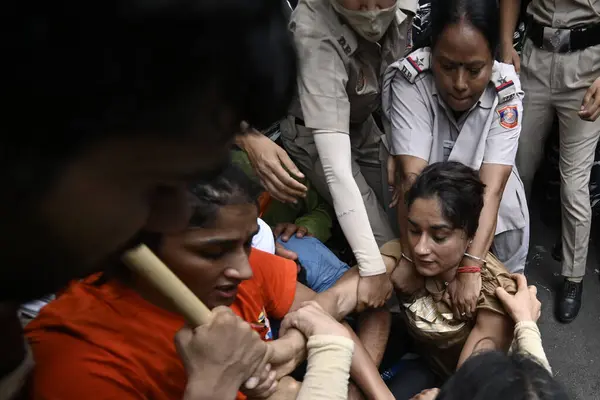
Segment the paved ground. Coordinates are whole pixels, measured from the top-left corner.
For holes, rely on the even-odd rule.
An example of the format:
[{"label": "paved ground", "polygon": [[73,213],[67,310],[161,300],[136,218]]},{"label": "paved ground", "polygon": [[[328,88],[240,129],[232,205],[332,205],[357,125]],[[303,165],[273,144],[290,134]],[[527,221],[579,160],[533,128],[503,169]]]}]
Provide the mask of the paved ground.
[{"label": "paved ground", "polygon": [[[599,277],[600,261],[600,242],[595,247],[593,241],[600,239],[600,228],[596,226],[597,233],[593,235],[588,259],[587,274],[584,282],[583,305],[579,316],[573,323],[566,325],[558,323],[554,316],[553,303],[557,288],[562,282],[560,275],[560,264],[551,257],[551,251],[558,231],[550,228],[541,221],[539,213],[534,210],[532,214],[532,236],[529,261],[526,271],[529,281],[537,286],[539,298],[543,305],[542,316],[539,323],[545,348],[557,379],[565,385],[574,400],[600,400],[600,282]],[[600,221],[596,221],[597,226]]]}]

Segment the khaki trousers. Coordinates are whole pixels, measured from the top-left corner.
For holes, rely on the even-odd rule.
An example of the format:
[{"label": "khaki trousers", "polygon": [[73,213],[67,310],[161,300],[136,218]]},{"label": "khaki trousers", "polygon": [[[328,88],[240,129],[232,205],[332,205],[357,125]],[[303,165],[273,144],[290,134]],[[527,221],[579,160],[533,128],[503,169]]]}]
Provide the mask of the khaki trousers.
[{"label": "khaki trousers", "polygon": [[594,122],[588,122],[580,119],[578,115],[585,92],[596,78],[600,77],[600,46],[594,46],[581,51],[570,53],[553,53],[535,47],[531,41],[527,39],[523,48],[520,79],[525,93],[522,129],[517,158],[517,166],[524,184],[527,198],[530,199],[533,178],[543,156],[544,144],[549,133],[555,113],[559,121],[560,151],[559,166],[561,179],[562,255],[562,274],[567,277],[579,278],[584,276],[585,272],[591,223],[591,209],[589,197],[589,180],[595,150],[600,134],[600,119]]},{"label": "khaki trousers", "polygon": [[[395,210],[390,210],[388,206],[391,200],[391,193],[388,188],[386,165],[388,153],[381,139],[381,133],[372,116],[366,122],[359,126],[352,126],[350,136],[352,152],[352,172],[361,194],[368,216],[369,222],[378,246],[380,247],[389,241],[398,237],[394,230],[397,225],[395,217]],[[296,124],[295,118],[291,116],[281,122],[282,141],[286,150],[298,167],[306,176],[323,197],[332,205],[332,199],[314,141],[312,130]]]}]

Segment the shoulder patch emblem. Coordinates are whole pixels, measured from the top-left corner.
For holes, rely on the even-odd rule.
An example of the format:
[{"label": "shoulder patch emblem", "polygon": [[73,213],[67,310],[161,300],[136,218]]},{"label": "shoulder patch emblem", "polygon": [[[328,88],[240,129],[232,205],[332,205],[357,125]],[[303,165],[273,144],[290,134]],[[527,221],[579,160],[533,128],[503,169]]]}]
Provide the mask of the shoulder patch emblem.
[{"label": "shoulder patch emblem", "polygon": [[518,119],[518,109],[516,105],[510,105],[501,108],[497,111],[499,115],[500,119],[500,125],[507,129],[511,129],[516,128],[519,122]]}]

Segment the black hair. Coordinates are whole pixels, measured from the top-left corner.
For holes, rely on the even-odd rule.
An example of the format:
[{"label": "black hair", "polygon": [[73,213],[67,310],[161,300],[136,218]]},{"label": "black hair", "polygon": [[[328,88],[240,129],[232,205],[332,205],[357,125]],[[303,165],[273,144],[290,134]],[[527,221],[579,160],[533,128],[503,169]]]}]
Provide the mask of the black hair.
[{"label": "black hair", "polygon": [[562,385],[555,380],[546,369],[533,359],[523,355],[517,354],[507,355],[501,352],[487,351],[472,356],[461,367],[443,386],[436,400],[462,400],[466,399],[479,400],[567,400],[569,397]]},{"label": "black hair", "polygon": [[194,211],[190,221],[190,226],[201,227],[209,225],[213,223],[220,208],[229,205],[254,204],[258,206],[258,199],[263,190],[259,184],[248,176],[238,167],[232,164],[217,178],[212,182],[193,185],[190,190],[195,202]]},{"label": "black hair", "polygon": [[[214,223],[221,207],[230,205],[254,204],[258,207],[258,199],[263,190],[259,183],[253,180],[234,164],[230,164],[219,176],[212,181],[199,183],[191,185],[189,191],[194,205],[194,209],[188,225],[190,227],[207,227]],[[113,279],[127,283],[131,278],[131,274],[128,268],[119,261],[115,261],[114,265],[106,269],[93,284],[100,286]],[[143,243],[155,253],[159,253],[163,237],[162,233],[143,231],[135,239],[135,243]]]},{"label": "black hair", "polygon": [[[122,0],[60,1],[24,0],[12,2],[5,8],[2,42],[4,64],[2,128],[3,132],[0,147],[0,177],[9,191],[22,191],[21,195],[35,191],[39,197],[40,186],[55,177],[58,169],[90,144],[111,135],[161,135],[174,137],[196,131],[195,121],[200,112],[213,117],[215,125],[221,126],[223,111],[232,113],[231,117],[239,123],[243,120],[261,129],[285,115],[295,90],[296,54],[281,0]],[[206,139],[226,143],[235,132],[223,133],[229,137]]]},{"label": "black hair", "polygon": [[497,51],[500,39],[499,14],[500,13],[498,0],[431,0],[431,45],[435,48],[437,41],[448,25],[456,24],[464,20],[480,31],[486,40],[493,58]]},{"label": "black hair", "polygon": [[478,228],[480,214],[483,207],[484,185],[476,171],[458,162],[447,161],[434,163],[426,167],[417,178],[407,193],[406,198],[407,207],[410,208],[416,199],[423,198],[427,199],[434,198],[439,199],[443,217],[452,224],[453,229],[463,229],[470,239],[474,236]]}]

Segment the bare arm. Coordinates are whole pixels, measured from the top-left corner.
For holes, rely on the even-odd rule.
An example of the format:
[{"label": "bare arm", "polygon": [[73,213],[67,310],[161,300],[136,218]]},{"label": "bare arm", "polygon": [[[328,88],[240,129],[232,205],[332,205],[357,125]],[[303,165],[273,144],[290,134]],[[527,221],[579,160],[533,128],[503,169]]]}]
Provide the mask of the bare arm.
[{"label": "bare arm", "polygon": [[500,0],[500,58],[502,62],[514,65],[517,74],[520,70],[520,58],[513,46],[513,39],[514,33],[519,16],[521,1],[519,0]]},{"label": "bare arm", "polygon": [[[355,267],[345,273],[331,289],[318,294],[298,282],[295,297],[289,312],[297,311],[305,301],[315,300],[323,310],[333,317],[337,321],[341,320],[355,309],[357,304],[357,288],[359,277],[358,268]],[[290,373],[305,359],[306,339],[302,333],[295,329],[289,329],[278,339],[268,343],[273,351],[273,357],[271,361],[277,371],[277,377],[283,377]]]},{"label": "bare arm", "polygon": [[509,316],[496,313],[486,309],[482,309],[478,311],[476,324],[469,336],[463,348],[458,362],[457,369],[471,356],[475,353],[481,351],[500,351],[507,352],[512,341],[513,336],[512,332],[514,324]]},{"label": "bare arm", "polygon": [[506,45],[512,48],[513,42],[513,37],[516,27],[521,7],[521,0],[500,0],[499,4],[500,8],[500,38],[502,46]]},{"label": "bare arm", "polygon": [[[292,310],[296,309],[303,303],[310,300],[314,300],[327,312],[336,318],[342,319],[347,313],[353,311],[347,304],[357,303],[356,286],[360,277],[356,268],[349,271],[330,289],[318,295],[303,285],[298,283]],[[370,354],[365,348],[357,335],[347,326],[355,346],[350,373],[352,378],[369,399],[380,399],[393,398],[380,376],[379,372]],[[374,351],[374,355],[381,351],[381,341],[377,341]],[[377,334],[378,338],[382,336],[382,331],[387,327],[383,326]],[[368,339],[371,344],[375,341],[373,335]],[[295,334],[294,329],[285,334]],[[345,309],[340,311],[340,307]]]},{"label": "bare arm", "polygon": [[[480,178],[485,185],[484,204],[479,220],[479,227],[467,251],[470,255],[483,260],[486,256],[492,244],[495,234],[499,208],[504,190],[512,169],[511,165],[484,163],[480,170]],[[453,312],[457,319],[470,318],[475,314],[478,299],[481,288],[481,277],[479,273],[464,273],[458,275],[448,288],[450,293]],[[471,257],[464,257],[461,262],[461,266],[482,266],[483,262]]]},{"label": "bare arm", "polygon": [[348,325],[344,323],[348,330],[355,344],[355,348],[350,371],[350,377],[362,391],[368,399],[378,400],[395,399],[387,387],[384,381],[382,380],[378,370],[370,356],[362,344],[360,340]]},{"label": "bare arm", "polygon": [[[479,227],[471,244],[468,249],[468,253],[480,258],[485,258],[490,248],[494,238],[498,215],[498,211],[505,187],[513,167],[509,165],[491,164],[483,164],[480,170],[480,177],[483,183],[486,185],[484,195],[484,205],[479,220]],[[473,260],[467,259],[465,261],[472,264]]]},{"label": "bare arm", "polygon": [[389,310],[385,308],[371,310],[367,310],[360,314],[359,319],[358,336],[365,349],[376,366],[379,367],[383,358],[387,343],[391,327],[391,314]]},{"label": "bare arm", "polygon": [[409,245],[407,240],[408,234],[408,226],[407,217],[408,213],[405,201],[405,196],[417,177],[428,165],[427,161],[418,157],[403,155],[395,156],[396,163],[396,167],[399,172],[399,181],[396,186],[398,196],[397,213],[400,232],[400,238],[403,252],[412,258],[412,250]]}]

